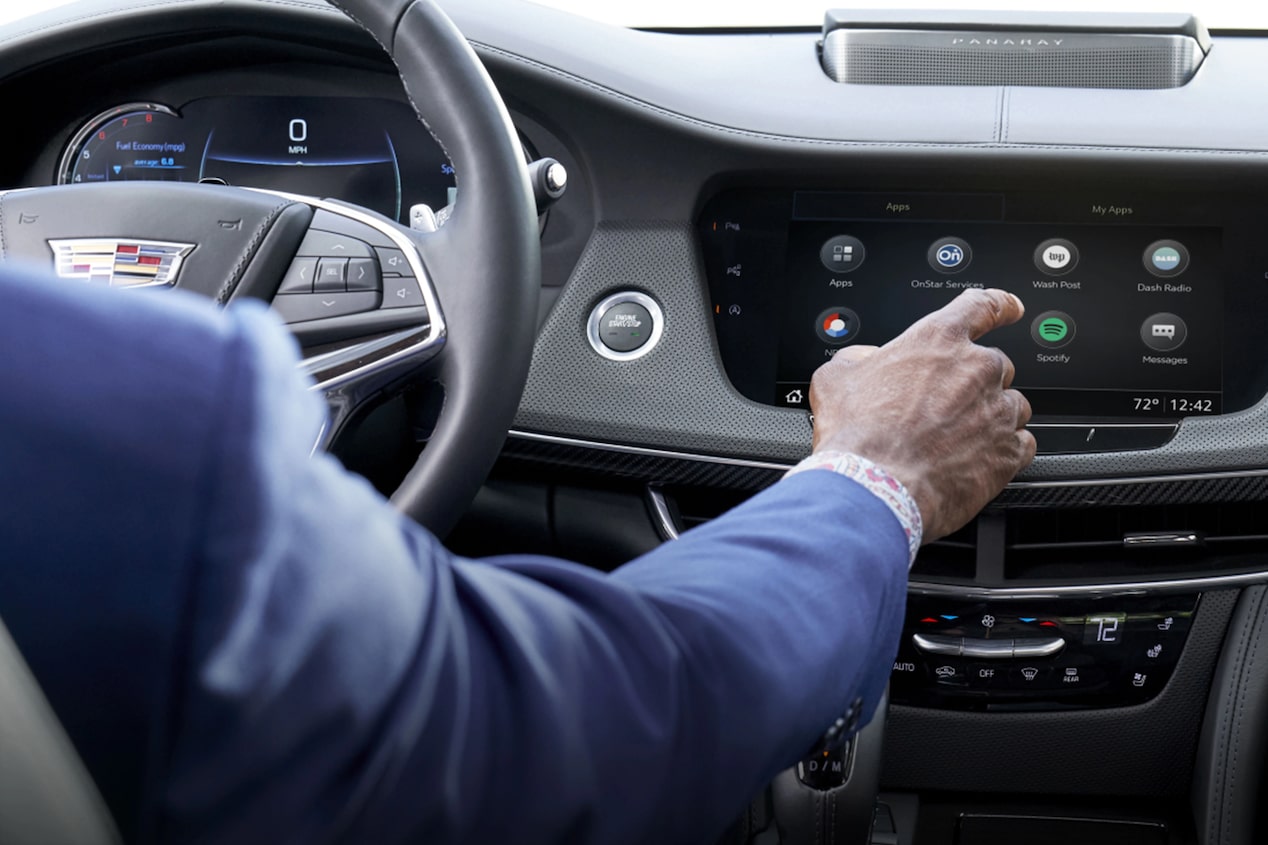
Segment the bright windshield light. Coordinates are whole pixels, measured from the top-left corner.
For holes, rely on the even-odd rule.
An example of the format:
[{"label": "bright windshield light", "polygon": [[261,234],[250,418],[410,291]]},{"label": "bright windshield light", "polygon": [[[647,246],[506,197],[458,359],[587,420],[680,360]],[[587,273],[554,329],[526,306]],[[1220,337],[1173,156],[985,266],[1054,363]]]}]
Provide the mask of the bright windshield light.
[{"label": "bright windshield light", "polygon": [[1268,4],[1229,0],[1114,0],[1108,3],[1090,0],[880,0],[848,3],[829,0],[603,0],[532,0],[537,3],[621,26],[661,28],[819,27],[828,9],[971,9],[975,10],[1135,12],[1182,12],[1196,14],[1205,25],[1214,29],[1268,29]]}]

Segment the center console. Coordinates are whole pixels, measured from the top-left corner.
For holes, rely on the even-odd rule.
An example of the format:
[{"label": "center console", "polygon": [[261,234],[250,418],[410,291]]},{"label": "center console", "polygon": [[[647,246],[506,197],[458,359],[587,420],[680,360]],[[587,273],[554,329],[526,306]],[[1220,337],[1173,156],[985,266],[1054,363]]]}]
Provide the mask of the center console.
[{"label": "center console", "polygon": [[1246,363],[1259,344],[1260,329],[1243,316],[1264,307],[1268,254],[1252,222],[1259,211],[1256,200],[1224,196],[1167,194],[1128,197],[1092,189],[1004,193],[739,189],[719,193],[704,208],[699,224],[721,358],[734,387],[751,400],[776,406],[808,408],[808,385],[813,371],[841,349],[854,344],[882,345],[968,288],[999,287],[1017,294],[1027,307],[1023,321],[991,333],[983,342],[1001,347],[1016,365],[1015,383],[1031,401],[1041,453],[1117,451],[1157,446],[1169,440],[1181,418],[1222,415],[1251,406],[1268,388],[1262,367]]}]

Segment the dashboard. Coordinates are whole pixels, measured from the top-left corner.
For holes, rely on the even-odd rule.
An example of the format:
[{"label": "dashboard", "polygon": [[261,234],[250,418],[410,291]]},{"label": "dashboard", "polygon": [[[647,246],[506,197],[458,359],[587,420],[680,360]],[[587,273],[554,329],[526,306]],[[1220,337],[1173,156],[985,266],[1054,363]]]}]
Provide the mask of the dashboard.
[{"label": "dashboard", "polygon": [[[714,517],[772,483],[811,450],[807,383],[816,366],[851,344],[883,344],[966,288],[997,285],[1021,296],[1026,319],[983,339],[1008,353],[1034,409],[1039,456],[972,525],[922,551],[912,572],[907,630],[895,671],[882,785],[893,790],[1055,803],[1176,822],[1176,807],[1204,783],[1206,701],[1233,695],[1219,670],[1240,602],[1268,580],[1268,537],[1261,514],[1268,495],[1268,236],[1268,36],[1215,32],[1193,77],[1173,87],[1128,89],[960,84],[840,84],[823,72],[821,30],[649,32],[615,28],[518,0],[443,2],[497,82],[529,157],[552,156],[568,168],[569,190],[542,221],[543,300],[528,384],[494,477],[451,542],[468,555],[540,550],[609,568]],[[414,117],[393,68],[367,36],[319,1],[151,2],[91,4],[77,26],[47,12],[6,30],[0,96],[26,119],[0,161],[2,187],[135,179],[212,180],[343,199],[403,221],[411,204],[449,205],[462,179]],[[386,490],[398,481],[428,404],[413,397],[392,406],[339,454]],[[603,332],[651,319],[655,330],[614,352]],[[998,627],[1011,649],[997,665],[983,643]],[[1043,665],[1020,662],[1023,647],[1062,649]]]}]

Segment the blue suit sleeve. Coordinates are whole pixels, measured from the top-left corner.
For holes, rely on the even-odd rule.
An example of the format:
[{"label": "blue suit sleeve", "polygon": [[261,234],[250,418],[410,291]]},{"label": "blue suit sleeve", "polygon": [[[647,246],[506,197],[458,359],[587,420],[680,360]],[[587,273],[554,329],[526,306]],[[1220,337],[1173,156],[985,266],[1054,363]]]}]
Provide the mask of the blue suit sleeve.
[{"label": "blue suit sleeve", "polygon": [[[321,410],[295,374],[290,340],[260,308],[233,309],[225,316],[149,301],[123,318],[117,304],[67,305],[82,337],[117,343],[125,336],[161,337],[182,351],[161,361],[138,360],[122,381],[138,396],[157,387],[181,398],[181,414],[146,405],[166,434],[122,486],[156,513],[153,537],[139,524],[118,525],[96,559],[88,537],[62,538],[60,551],[80,558],[54,588],[33,568],[0,574],[23,592],[16,637],[41,677],[54,680],[54,703],[80,749],[117,724],[128,724],[134,765],[108,770],[126,750],[107,741],[89,762],[93,773],[136,783],[136,833],[143,840],[193,842],[604,842],[699,841],[715,835],[765,782],[804,753],[857,695],[874,709],[897,645],[908,553],[898,522],[880,501],[847,479],[817,470],[786,479],[731,513],[607,575],[542,557],[460,560],[327,456],[309,456]],[[118,685],[104,701],[84,702],[85,676]],[[136,503],[101,497],[102,527]],[[122,377],[94,370],[86,353],[73,379]],[[86,641],[74,670],[66,664],[65,649]],[[94,442],[96,422],[71,433]],[[103,440],[84,459],[119,448]],[[155,370],[177,367],[158,384]]]}]

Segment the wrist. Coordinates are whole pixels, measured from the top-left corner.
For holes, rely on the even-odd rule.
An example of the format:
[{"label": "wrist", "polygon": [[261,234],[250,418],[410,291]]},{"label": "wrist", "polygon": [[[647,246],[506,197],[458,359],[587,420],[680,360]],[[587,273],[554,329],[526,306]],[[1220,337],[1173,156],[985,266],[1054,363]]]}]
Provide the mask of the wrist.
[{"label": "wrist", "polygon": [[916,500],[908,489],[892,474],[872,461],[854,453],[834,450],[817,452],[806,458],[788,472],[785,477],[806,471],[818,469],[831,471],[849,478],[865,488],[885,504],[894,515],[906,537],[909,554],[909,566],[913,563],[923,538],[924,519]]}]

